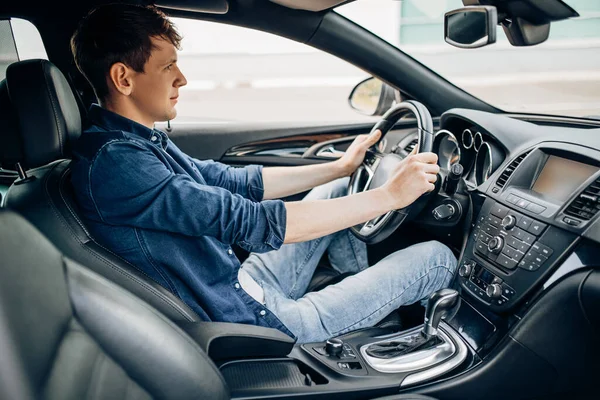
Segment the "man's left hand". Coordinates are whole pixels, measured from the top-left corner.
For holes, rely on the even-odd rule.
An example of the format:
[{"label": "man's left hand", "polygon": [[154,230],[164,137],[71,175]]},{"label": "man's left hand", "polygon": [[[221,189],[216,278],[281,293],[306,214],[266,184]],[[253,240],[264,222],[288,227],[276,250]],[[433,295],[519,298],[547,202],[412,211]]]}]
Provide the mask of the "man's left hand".
[{"label": "man's left hand", "polygon": [[364,159],[367,150],[379,140],[381,136],[381,131],[377,130],[368,135],[361,135],[357,136],[341,158],[337,162],[341,166],[344,176],[350,175],[360,166]]}]

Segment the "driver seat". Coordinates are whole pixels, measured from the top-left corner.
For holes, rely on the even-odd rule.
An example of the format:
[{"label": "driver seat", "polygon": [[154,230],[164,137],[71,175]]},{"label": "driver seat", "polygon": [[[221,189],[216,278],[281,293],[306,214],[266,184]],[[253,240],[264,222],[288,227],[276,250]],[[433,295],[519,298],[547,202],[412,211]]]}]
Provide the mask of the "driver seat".
[{"label": "driver seat", "polygon": [[[0,150],[0,163],[4,166],[14,166],[20,177],[10,186],[3,201],[4,207],[17,211],[41,231],[64,254],[123,287],[150,304],[174,321],[179,322],[194,322],[200,320],[199,316],[187,305],[174,294],[153,280],[141,270],[104,247],[93,239],[80,218],[71,183],[70,144],[81,135],[81,118],[75,97],[66,79],[60,70],[47,60],[27,60],[11,64],[6,71],[6,79],[0,82],[0,121],[4,128],[0,134],[4,143]],[[309,290],[317,290],[344,277],[331,269],[315,274]],[[398,317],[386,319],[386,324],[395,323]]]}]

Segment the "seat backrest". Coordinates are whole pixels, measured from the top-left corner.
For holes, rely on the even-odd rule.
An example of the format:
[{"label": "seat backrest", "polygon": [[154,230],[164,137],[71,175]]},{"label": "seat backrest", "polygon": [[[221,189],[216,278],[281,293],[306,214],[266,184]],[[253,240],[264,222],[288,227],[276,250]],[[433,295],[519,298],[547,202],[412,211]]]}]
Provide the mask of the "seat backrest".
[{"label": "seat backrest", "polygon": [[0,138],[3,144],[0,154],[0,164],[13,165],[18,162],[28,177],[16,180],[6,193],[3,203],[6,208],[17,211],[35,226],[67,256],[120,285],[150,304],[174,321],[199,321],[198,315],[174,294],[153,280],[137,268],[94,241],[79,215],[70,184],[70,143],[81,135],[81,123],[75,98],[64,76],[56,67],[46,60],[28,60],[11,64],[7,70],[5,82],[0,82],[0,124],[7,128],[0,131]]},{"label": "seat backrest", "polygon": [[86,398],[111,399],[141,399],[152,398],[187,399],[228,399],[229,395],[225,381],[216,367],[198,345],[172,322],[149,305],[120,287],[77,263],[65,257],[25,219],[10,211],[0,209],[0,350],[0,398],[13,399],[79,399]]}]

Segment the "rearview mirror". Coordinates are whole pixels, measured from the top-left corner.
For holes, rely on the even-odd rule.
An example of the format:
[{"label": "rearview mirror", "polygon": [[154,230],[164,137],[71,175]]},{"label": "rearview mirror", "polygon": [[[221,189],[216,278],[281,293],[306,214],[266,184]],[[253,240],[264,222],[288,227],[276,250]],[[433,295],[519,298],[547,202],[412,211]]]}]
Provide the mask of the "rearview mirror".
[{"label": "rearview mirror", "polygon": [[445,14],[444,24],[445,38],[446,42],[456,47],[463,48],[478,48],[496,42],[496,26],[498,22],[497,11],[495,7],[491,6],[469,6],[459,9],[450,11]]},{"label": "rearview mirror", "polygon": [[383,115],[394,103],[402,101],[399,91],[388,85],[375,77],[371,77],[362,81],[354,87],[348,99],[350,107],[363,114],[373,116]]}]

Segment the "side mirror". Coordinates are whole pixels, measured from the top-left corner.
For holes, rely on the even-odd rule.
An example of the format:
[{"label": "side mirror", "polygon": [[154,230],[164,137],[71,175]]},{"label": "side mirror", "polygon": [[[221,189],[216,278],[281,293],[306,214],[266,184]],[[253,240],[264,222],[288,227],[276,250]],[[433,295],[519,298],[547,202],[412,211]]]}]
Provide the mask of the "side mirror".
[{"label": "side mirror", "polygon": [[469,6],[459,9],[450,11],[445,14],[444,24],[445,38],[446,42],[456,47],[463,48],[476,48],[485,46],[496,42],[496,27],[498,23],[498,19],[496,7],[490,6]]},{"label": "side mirror", "polygon": [[363,114],[371,116],[383,115],[393,104],[401,101],[400,92],[376,78],[371,77],[362,81],[354,87],[348,99],[350,107]]}]

